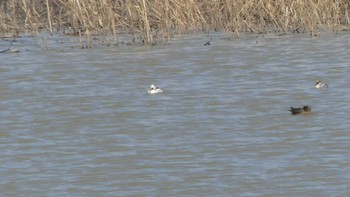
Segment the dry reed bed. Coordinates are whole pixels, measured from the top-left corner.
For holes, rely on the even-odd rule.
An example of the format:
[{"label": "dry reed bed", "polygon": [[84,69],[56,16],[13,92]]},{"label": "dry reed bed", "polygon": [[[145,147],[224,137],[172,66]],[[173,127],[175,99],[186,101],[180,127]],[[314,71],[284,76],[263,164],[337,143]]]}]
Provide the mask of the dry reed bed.
[{"label": "dry reed bed", "polygon": [[144,42],[152,43],[157,40],[170,41],[172,34],[194,31],[202,31],[221,30],[231,32],[238,37],[241,32],[265,33],[270,31],[285,32],[308,32],[312,34],[318,31],[320,27],[335,30],[348,27],[350,20],[349,16],[350,2],[346,0],[230,0],[44,0],[40,1],[34,0],[3,0],[0,4],[1,33],[12,33],[17,34],[23,32],[40,32],[41,28],[53,33],[71,28],[75,34],[79,30],[93,32],[102,36],[108,37],[113,41],[118,41],[120,34],[125,32]]}]

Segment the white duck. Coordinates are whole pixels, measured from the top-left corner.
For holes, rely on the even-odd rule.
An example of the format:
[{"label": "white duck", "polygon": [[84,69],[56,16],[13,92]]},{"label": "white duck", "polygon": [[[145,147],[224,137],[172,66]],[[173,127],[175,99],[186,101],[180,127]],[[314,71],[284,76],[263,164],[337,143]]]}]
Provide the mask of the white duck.
[{"label": "white duck", "polygon": [[318,80],[315,84],[315,88],[328,88],[328,84],[327,84],[320,80]]},{"label": "white duck", "polygon": [[164,92],[163,91],[163,90],[153,84],[150,86],[150,89],[148,89],[148,93],[151,94],[155,94]]}]

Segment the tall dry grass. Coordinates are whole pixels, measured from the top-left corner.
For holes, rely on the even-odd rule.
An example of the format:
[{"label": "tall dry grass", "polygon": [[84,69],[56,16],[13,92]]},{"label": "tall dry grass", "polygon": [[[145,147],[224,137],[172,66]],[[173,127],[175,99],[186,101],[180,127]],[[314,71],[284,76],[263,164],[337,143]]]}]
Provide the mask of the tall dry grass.
[{"label": "tall dry grass", "polygon": [[309,32],[313,34],[323,28],[337,30],[348,27],[350,22],[349,14],[350,4],[349,0],[219,0],[47,0],[43,1],[31,0],[2,0],[0,4],[0,32],[5,33],[13,33],[13,35],[23,32],[33,31],[38,32],[45,29],[52,33],[59,32],[70,27],[74,33],[81,31],[87,31],[118,41],[120,35],[126,33],[133,35],[135,40],[151,43],[161,40],[170,41],[171,35],[191,31],[206,31],[217,30],[231,32],[238,37],[241,32],[266,33],[271,31],[278,32]]}]

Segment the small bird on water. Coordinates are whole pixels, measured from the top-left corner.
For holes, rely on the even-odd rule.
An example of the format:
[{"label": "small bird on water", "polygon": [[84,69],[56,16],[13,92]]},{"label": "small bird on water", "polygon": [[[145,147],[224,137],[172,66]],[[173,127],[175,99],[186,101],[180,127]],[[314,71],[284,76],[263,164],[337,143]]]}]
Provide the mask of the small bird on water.
[{"label": "small bird on water", "polygon": [[155,94],[164,92],[163,91],[163,90],[153,84],[150,86],[150,89],[148,89],[148,93],[151,94]]},{"label": "small bird on water", "polygon": [[205,43],[204,46],[206,46],[210,45],[210,41],[209,41]]},{"label": "small bird on water", "polygon": [[320,80],[318,80],[317,82],[316,80],[315,87],[316,88],[328,88],[328,84],[327,84],[324,82]]},{"label": "small bird on water", "polygon": [[302,108],[296,108],[290,107],[290,110],[287,111],[290,111],[292,115],[305,114],[311,113],[311,107],[310,107],[306,105],[307,106],[305,106]]}]

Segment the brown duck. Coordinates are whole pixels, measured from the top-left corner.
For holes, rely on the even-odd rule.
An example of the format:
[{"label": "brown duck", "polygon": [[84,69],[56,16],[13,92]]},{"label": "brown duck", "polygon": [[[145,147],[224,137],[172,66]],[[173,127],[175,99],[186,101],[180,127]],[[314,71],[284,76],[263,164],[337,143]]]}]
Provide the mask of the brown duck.
[{"label": "brown duck", "polygon": [[310,113],[311,111],[311,107],[310,107],[306,105],[307,106],[305,106],[302,108],[296,108],[290,107],[290,110],[288,111],[290,111],[292,115],[305,114]]}]

